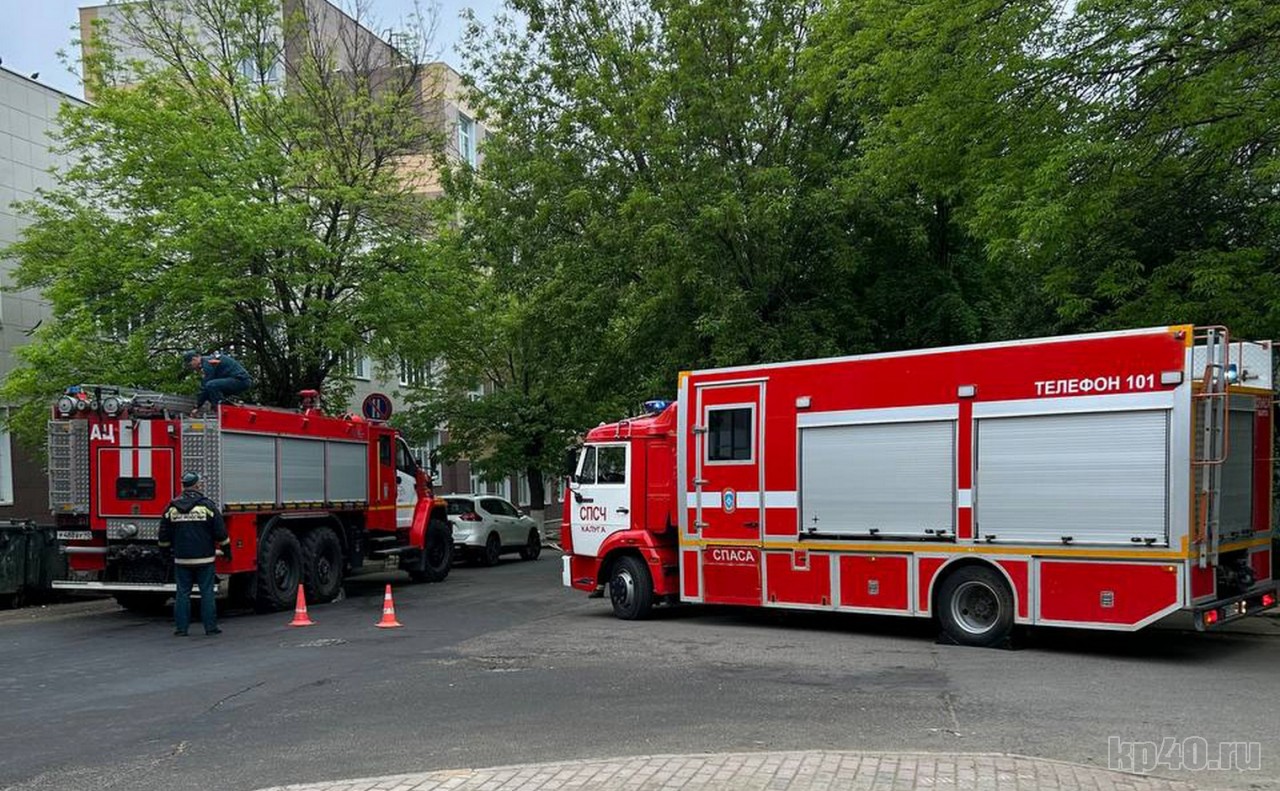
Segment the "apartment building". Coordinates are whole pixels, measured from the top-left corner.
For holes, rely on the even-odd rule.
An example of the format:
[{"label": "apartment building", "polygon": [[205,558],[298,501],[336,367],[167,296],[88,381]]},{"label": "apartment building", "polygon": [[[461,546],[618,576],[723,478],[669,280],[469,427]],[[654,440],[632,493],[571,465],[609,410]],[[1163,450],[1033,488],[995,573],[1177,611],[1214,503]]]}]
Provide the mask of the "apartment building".
[{"label": "apartment building", "polygon": [[[13,207],[13,203],[35,199],[37,190],[54,186],[50,169],[61,164],[59,156],[50,150],[50,133],[56,129],[57,115],[64,104],[84,104],[79,98],[61,92],[33,79],[0,66],[0,249],[17,241],[27,220]],[[32,519],[47,521],[49,517],[47,483],[37,449],[21,447],[0,424],[0,519]],[[50,317],[50,311],[38,293],[2,291],[0,295],[0,380],[16,367],[15,350],[24,344],[38,325]],[[7,286],[15,261],[0,258],[0,282]]]}]

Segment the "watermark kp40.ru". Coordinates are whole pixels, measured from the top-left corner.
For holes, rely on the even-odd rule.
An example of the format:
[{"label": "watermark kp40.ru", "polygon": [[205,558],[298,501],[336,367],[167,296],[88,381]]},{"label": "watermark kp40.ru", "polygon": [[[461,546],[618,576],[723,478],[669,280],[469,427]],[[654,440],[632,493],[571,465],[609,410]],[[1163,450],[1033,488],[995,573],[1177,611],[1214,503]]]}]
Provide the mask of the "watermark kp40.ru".
[{"label": "watermark kp40.ru", "polygon": [[1261,742],[1222,742],[1212,743],[1201,737],[1189,737],[1181,739],[1166,736],[1159,741],[1127,741],[1112,735],[1108,740],[1108,769],[1144,774],[1157,770],[1204,771],[1256,771],[1262,769]]}]

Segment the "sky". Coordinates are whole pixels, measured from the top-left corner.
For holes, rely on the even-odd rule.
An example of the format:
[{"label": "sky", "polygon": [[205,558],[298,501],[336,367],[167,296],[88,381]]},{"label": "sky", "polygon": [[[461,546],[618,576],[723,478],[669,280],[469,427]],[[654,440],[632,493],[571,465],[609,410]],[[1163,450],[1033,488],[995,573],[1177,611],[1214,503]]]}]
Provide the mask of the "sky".
[{"label": "sky", "polygon": [[[72,43],[79,35],[72,27],[78,24],[78,7],[100,4],[103,0],[0,0],[0,64],[26,76],[37,72],[39,82],[78,97],[83,96],[78,73],[70,74],[57,55],[59,50],[65,50],[74,62],[79,50]],[[455,49],[461,42],[463,29],[460,14],[464,8],[472,8],[480,21],[488,21],[501,10],[502,0],[439,0],[439,17],[434,47],[444,60],[456,66],[462,62]],[[376,30],[398,27],[398,22],[413,10],[414,0],[369,0],[371,17],[377,20]],[[422,0],[423,10],[430,8],[428,0]]]}]

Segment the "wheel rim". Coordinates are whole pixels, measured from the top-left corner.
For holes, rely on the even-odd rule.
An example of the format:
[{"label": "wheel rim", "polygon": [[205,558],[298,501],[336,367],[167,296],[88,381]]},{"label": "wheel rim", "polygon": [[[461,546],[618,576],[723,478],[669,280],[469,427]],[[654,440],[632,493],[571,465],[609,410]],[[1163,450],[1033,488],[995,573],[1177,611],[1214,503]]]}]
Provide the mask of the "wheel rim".
[{"label": "wheel rim", "polygon": [[316,570],[316,577],[321,586],[327,588],[333,581],[334,568],[335,564],[330,552],[329,554],[322,555],[317,559]]},{"label": "wheel rim", "polygon": [[629,570],[624,569],[617,572],[611,580],[610,591],[611,600],[614,605],[625,609],[635,600],[636,586],[634,578]]},{"label": "wheel rim", "polygon": [[292,588],[296,586],[295,564],[291,563],[289,555],[281,555],[273,566],[272,575],[277,590],[286,593]]},{"label": "wheel rim", "polygon": [[486,553],[489,559],[495,561],[498,559],[500,552],[500,543],[496,536],[491,535],[486,543]]},{"label": "wheel rim", "polygon": [[987,584],[971,580],[961,584],[951,598],[951,614],[956,624],[968,634],[981,635],[991,630],[999,620],[1001,613],[1000,601],[995,591]]},{"label": "wheel rim", "polygon": [[447,549],[443,542],[429,542],[426,555],[429,566],[434,567],[442,566]]}]

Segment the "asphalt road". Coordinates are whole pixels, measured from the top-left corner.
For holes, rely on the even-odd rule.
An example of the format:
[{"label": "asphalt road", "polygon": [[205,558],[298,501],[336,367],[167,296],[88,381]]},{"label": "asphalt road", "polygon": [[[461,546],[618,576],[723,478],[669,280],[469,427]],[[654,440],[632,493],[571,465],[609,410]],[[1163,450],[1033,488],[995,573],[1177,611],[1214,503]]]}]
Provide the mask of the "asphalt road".
[{"label": "asphalt road", "polygon": [[1166,737],[1261,743],[1261,771],[1159,774],[1210,787],[1280,790],[1280,683],[1276,675],[1277,636],[1150,631],[1136,635],[1050,631],[1033,635],[1022,650],[977,650],[935,644],[931,624],[910,620],[689,607],[672,609],[647,622],[617,622],[603,603],[559,586],[559,558],[551,552],[534,564],[511,559],[492,569],[458,567],[443,584],[416,586],[389,574],[403,630],[378,630],[383,584],[355,580],[340,603],[310,608],[316,627],[291,629],[288,614],[226,616],[221,637],[174,638],[169,621],[129,615],[104,602],[0,614],[0,787],[29,791],[95,789],[254,789],[277,784],[538,761],[665,753],[773,749],[929,750],[1014,753],[1106,766],[1109,737],[1157,742]]}]

